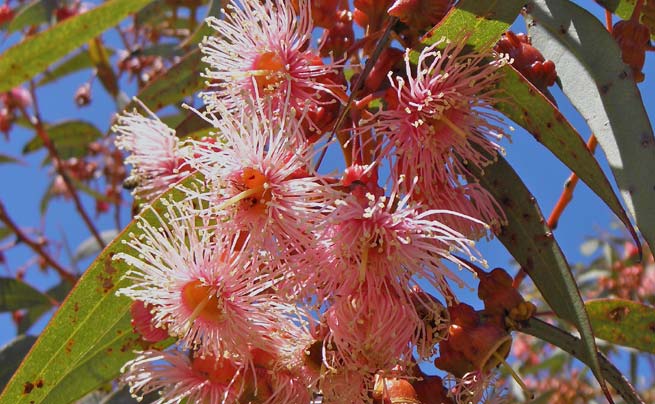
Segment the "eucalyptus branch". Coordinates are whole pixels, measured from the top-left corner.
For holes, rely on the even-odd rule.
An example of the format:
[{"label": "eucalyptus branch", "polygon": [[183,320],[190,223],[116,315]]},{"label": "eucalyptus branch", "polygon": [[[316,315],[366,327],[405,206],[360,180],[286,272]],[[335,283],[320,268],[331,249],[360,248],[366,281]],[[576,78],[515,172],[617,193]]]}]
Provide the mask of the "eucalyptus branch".
[{"label": "eucalyptus branch", "polygon": [[4,204],[0,201],[0,219],[16,236],[19,240],[27,245],[36,253],[45,260],[45,262],[49,265],[64,279],[68,281],[72,284],[76,284],[77,278],[60,264],[51,256],[46,252],[41,244],[28,237],[16,224],[8,215]]}]

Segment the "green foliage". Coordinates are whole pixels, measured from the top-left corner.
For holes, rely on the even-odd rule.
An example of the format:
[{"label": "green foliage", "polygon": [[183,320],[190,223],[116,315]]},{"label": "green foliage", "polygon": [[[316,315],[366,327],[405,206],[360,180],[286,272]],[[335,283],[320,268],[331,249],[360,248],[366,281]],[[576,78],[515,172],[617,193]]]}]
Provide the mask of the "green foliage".
[{"label": "green foliage", "polygon": [[644,352],[655,354],[655,308],[629,300],[621,299],[600,299],[587,302],[586,305],[594,331],[597,337],[615,344],[634,348]]},{"label": "green foliage", "polygon": [[[111,260],[114,254],[130,250],[124,243],[132,234],[139,235],[141,231],[137,225],[138,217],[100,254],[87,270],[39,338],[28,358],[23,362],[0,398],[1,404],[40,403],[69,403],[117,377],[121,366],[134,356],[133,350],[148,348],[148,344],[142,341],[131,329],[129,309],[131,302],[129,298],[115,295],[117,290],[129,284],[129,280],[122,278],[128,268],[123,262]],[[181,197],[180,191],[170,190],[139,215],[148,221],[156,223],[156,215],[152,212],[163,207],[163,198]],[[197,175],[192,175],[182,183],[187,184],[197,180]]]},{"label": "green foliage", "polygon": [[628,210],[635,220],[637,226],[651,248],[655,247],[655,187],[655,177],[643,173],[655,172],[655,141],[652,128],[640,95],[632,76],[631,69],[622,62],[619,47],[599,21],[585,10],[570,2],[561,0],[551,1],[537,0],[528,4],[528,25],[533,44],[539,48],[545,56],[555,62],[563,91],[582,115],[597,138],[607,158]]},{"label": "green foliage", "polygon": [[[87,150],[87,146],[92,142],[102,137],[102,133],[93,124],[83,121],[67,121],[49,125],[45,128],[48,135],[55,147],[61,159],[67,159],[73,157],[80,157],[85,155]],[[37,135],[24,146],[23,151],[24,154],[35,152],[42,149],[44,146],[43,140],[38,136]]]},{"label": "green foliage", "polygon": [[45,31],[31,37],[4,52],[0,57],[0,91],[6,91],[30,79],[47,69],[50,65],[68,54],[107,29],[117,24],[129,14],[137,11],[147,4],[151,0],[111,0],[88,12],[66,20]]}]

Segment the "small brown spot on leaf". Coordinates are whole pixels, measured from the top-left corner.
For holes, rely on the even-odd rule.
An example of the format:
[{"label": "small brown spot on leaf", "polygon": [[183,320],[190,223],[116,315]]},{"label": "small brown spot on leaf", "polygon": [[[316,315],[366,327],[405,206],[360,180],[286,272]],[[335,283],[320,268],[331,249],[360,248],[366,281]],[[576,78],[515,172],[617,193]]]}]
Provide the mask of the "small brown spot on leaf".
[{"label": "small brown spot on leaf", "polygon": [[72,348],[74,344],[75,343],[73,339],[69,339],[66,344],[65,349],[67,353],[71,353],[72,349]]},{"label": "small brown spot on leaf", "polygon": [[650,323],[648,326],[649,330],[654,333],[655,333],[655,323]]},{"label": "small brown spot on leaf", "polygon": [[601,85],[599,91],[600,89],[600,93],[604,95],[608,93],[611,86],[611,83],[609,83],[607,84]]},{"label": "small brown spot on leaf", "polygon": [[44,385],[44,383],[42,379],[39,379],[36,384],[37,389],[38,388],[42,388]]},{"label": "small brown spot on leaf", "polygon": [[29,381],[24,384],[23,394],[30,394],[31,392],[34,388],[35,387],[34,384]]},{"label": "small brown spot on leaf", "polygon": [[628,74],[626,70],[624,70],[617,76],[622,80],[627,78],[628,76]]},{"label": "small brown spot on leaf", "polygon": [[559,30],[560,33],[562,34],[566,34],[568,32],[568,28],[563,25],[560,25]]},{"label": "small brown spot on leaf", "polygon": [[608,315],[609,319],[615,322],[621,322],[628,315],[630,311],[628,307],[617,307],[609,312]]}]

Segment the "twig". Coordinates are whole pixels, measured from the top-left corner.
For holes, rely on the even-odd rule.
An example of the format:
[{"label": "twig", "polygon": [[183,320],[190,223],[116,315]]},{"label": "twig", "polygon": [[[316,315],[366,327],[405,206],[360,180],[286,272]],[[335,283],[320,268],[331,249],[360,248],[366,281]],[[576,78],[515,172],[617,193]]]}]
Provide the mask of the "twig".
[{"label": "twig", "polygon": [[0,200],[0,220],[15,234],[18,239],[30,247],[35,252],[44,259],[46,263],[52,267],[62,278],[73,284],[77,281],[76,277],[67,270],[46,252],[41,245],[27,236],[13,221],[7,214],[4,204]]},{"label": "twig", "polygon": [[[89,229],[95,239],[103,249],[106,245],[84,208],[82,204],[76,189],[64,168],[57,151],[47,133],[40,118],[33,90],[32,95],[34,106],[34,116],[30,117],[23,105],[19,106],[21,112],[27,120],[31,123],[39,137],[48,151],[54,167],[56,171],[62,178],[66,187],[72,198],[75,205],[76,209]],[[31,82],[31,91],[34,85]]]}]

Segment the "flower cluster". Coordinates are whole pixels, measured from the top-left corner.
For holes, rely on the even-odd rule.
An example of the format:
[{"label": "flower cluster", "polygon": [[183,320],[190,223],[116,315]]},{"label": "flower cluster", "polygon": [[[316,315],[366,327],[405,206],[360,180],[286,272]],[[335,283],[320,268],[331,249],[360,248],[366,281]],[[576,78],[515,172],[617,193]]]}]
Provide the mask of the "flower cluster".
[{"label": "flower cluster", "polygon": [[[133,325],[144,341],[175,340],[174,347],[164,350],[147,349],[125,365],[123,379],[137,397],[158,390],[160,403],[308,403],[318,395],[326,403],[356,403],[387,399],[393,386],[415,384],[417,401],[429,393],[416,365],[445,349],[441,362],[459,370],[455,375],[467,389],[438,387],[450,402],[470,402],[487,388],[492,360],[474,355],[462,366],[451,365],[472,342],[455,347],[459,329],[494,330],[485,340],[486,354],[505,354],[510,340],[500,320],[492,325],[463,320],[452,286],[465,286],[453,269],[485,266],[473,243],[505,218],[496,200],[471,178],[470,167],[482,168],[496,158],[501,129],[491,110],[501,60],[489,62],[487,54],[464,54],[464,42],[441,41],[423,50],[414,66],[407,51],[404,64],[390,61],[375,74],[389,74],[389,81],[367,82],[365,98],[382,100],[383,108],[374,113],[361,101],[339,119],[350,90],[343,67],[360,68],[357,62],[369,46],[372,32],[358,43],[351,41],[353,17],[336,2],[265,0],[235,0],[224,10],[224,19],[210,18],[207,22],[217,33],[201,42],[209,88],[201,94],[206,107],[195,111],[212,129],[210,137],[183,140],[153,114],[126,113],[116,121],[117,145],[129,153],[135,195],[145,204],[138,231],[127,242],[127,251],[114,256],[130,267],[125,276],[132,283],[118,292],[133,299]],[[316,166],[337,138],[347,164],[341,174],[323,174]],[[389,14],[374,5],[355,1],[359,24],[380,24]],[[325,49],[313,49],[315,21],[328,32],[322,43],[354,45],[340,48],[338,61],[324,57]],[[445,2],[425,23],[444,15],[451,2]],[[395,4],[392,12],[406,11],[407,4]],[[380,182],[381,172],[390,172],[387,181]],[[434,294],[442,293],[446,306]],[[450,343],[439,343],[450,334]]]}]

